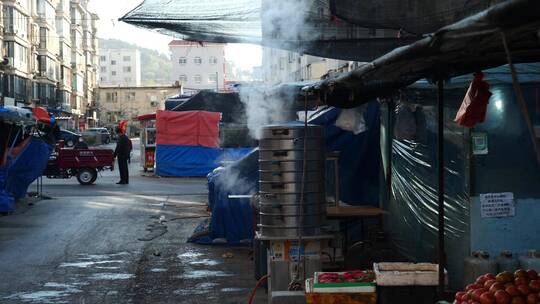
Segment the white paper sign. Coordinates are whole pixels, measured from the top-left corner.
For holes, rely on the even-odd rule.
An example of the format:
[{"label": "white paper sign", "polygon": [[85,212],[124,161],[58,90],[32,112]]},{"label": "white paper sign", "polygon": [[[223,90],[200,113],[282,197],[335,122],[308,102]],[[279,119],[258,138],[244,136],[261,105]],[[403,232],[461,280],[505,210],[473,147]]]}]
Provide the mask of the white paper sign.
[{"label": "white paper sign", "polygon": [[481,212],[481,218],[504,217],[510,217],[515,215],[515,204],[514,197],[513,193],[509,192],[503,193],[492,193],[480,194]]}]

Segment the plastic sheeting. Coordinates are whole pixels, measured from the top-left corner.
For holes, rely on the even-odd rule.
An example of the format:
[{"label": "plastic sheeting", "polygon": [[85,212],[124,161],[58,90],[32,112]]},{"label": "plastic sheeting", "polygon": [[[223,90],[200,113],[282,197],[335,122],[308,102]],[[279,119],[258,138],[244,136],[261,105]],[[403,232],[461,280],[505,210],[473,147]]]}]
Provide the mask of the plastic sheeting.
[{"label": "plastic sheeting", "polygon": [[[338,151],[340,156],[339,164],[341,201],[354,205],[367,205],[378,206],[379,200],[379,178],[380,162],[379,139],[379,106],[377,102],[372,102],[359,109],[363,116],[367,130],[357,135],[350,131],[343,130],[335,125],[337,119],[341,113],[341,109],[333,108],[322,109],[311,116],[310,123],[325,126],[325,135],[326,151],[331,152]],[[233,194],[252,194],[258,192],[258,149],[230,166],[218,169],[208,175],[209,183],[209,206],[212,211],[212,216],[208,233],[204,236],[198,235],[191,240],[203,244],[214,243],[216,239],[229,244],[237,244],[242,240],[251,239],[253,235],[253,211],[250,205],[249,199],[232,199],[227,196]],[[327,191],[332,192],[333,186],[327,186]],[[328,170],[327,176],[331,176],[334,171]]]},{"label": "plastic sheeting", "polygon": [[253,149],[251,148],[211,148],[199,146],[160,145],[158,144],[156,148],[156,174],[160,176],[193,177],[200,177],[205,176],[213,170],[221,165],[222,162],[228,162],[237,160]]},{"label": "plastic sheeting", "polygon": [[156,141],[158,145],[179,145],[211,147],[214,148],[219,147],[219,129],[220,113],[200,111],[188,111],[182,112],[162,111],[158,111],[156,115],[157,117],[156,127],[157,131],[157,137]]},{"label": "plastic sheeting", "polygon": [[31,183],[42,174],[46,166],[53,147],[40,139],[32,137],[28,143],[16,157],[12,157],[8,156],[8,160],[6,165],[7,175],[5,182],[5,191],[10,194],[16,199],[23,198],[26,194],[28,188]]},{"label": "plastic sheeting", "polygon": [[[414,125],[413,134],[408,134],[410,139],[396,139],[397,114],[388,115],[388,110],[385,106],[383,113],[383,128],[386,132],[381,144],[386,172],[391,165],[391,198],[382,204],[389,214],[385,221],[386,229],[390,235],[399,253],[411,260],[417,262],[436,261],[438,229],[437,195],[438,191],[437,176],[437,109],[435,105],[437,100],[436,90],[414,90],[410,89],[405,91],[400,102],[396,107],[409,107],[414,115],[418,111],[425,120],[425,122],[415,119],[407,120]],[[465,93],[464,87],[456,92],[445,91],[445,140],[444,144],[445,162],[445,205],[446,215],[445,219],[446,249],[448,253],[448,267],[451,287],[459,285],[462,275],[463,257],[469,254],[469,214],[468,135],[465,129],[456,125],[453,120]],[[387,158],[391,154],[391,163]]]}]

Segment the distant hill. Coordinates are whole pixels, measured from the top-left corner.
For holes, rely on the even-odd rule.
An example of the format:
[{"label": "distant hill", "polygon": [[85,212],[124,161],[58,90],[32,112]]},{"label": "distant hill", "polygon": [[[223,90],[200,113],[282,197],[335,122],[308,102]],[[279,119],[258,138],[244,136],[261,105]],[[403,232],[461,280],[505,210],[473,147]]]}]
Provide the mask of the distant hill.
[{"label": "distant hill", "polygon": [[139,46],[115,39],[99,39],[99,48],[121,49],[139,49],[141,56],[141,81],[142,85],[171,85],[170,77],[172,68],[170,59],[165,55],[153,50],[139,47]]}]

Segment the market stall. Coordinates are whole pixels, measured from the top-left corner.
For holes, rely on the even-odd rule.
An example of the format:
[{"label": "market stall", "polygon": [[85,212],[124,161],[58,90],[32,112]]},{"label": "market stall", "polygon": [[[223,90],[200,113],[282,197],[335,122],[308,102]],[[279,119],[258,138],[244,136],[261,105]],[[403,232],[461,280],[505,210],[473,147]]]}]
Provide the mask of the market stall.
[{"label": "market stall", "polygon": [[150,171],[154,171],[155,161],[156,139],[156,113],[143,115],[137,117],[141,125],[140,142],[140,149],[141,165],[144,172]]}]

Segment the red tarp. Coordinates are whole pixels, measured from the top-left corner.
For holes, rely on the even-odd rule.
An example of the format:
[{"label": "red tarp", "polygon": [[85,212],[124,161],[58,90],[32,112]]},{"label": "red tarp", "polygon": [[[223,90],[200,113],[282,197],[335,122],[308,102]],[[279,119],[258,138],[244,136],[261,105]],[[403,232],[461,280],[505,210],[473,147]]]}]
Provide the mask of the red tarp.
[{"label": "red tarp", "polygon": [[201,111],[186,111],[182,112],[164,111],[158,111],[156,116],[157,118],[156,126],[157,132],[157,145],[185,145],[211,147],[219,147],[219,124],[221,117],[220,113]]},{"label": "red tarp", "polygon": [[155,120],[156,118],[156,113],[151,113],[153,114],[147,114],[138,116],[137,119],[137,120],[142,121],[151,120]]}]

